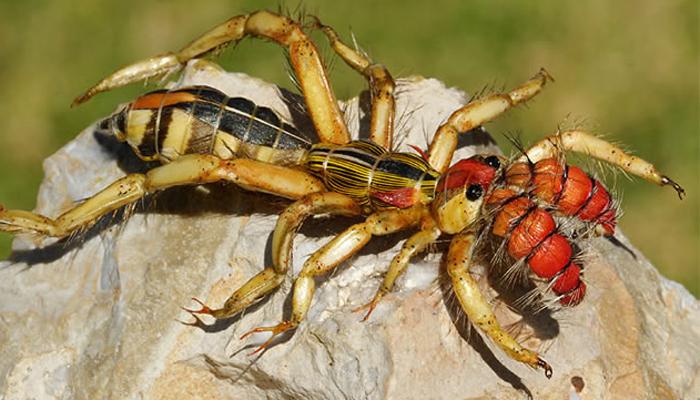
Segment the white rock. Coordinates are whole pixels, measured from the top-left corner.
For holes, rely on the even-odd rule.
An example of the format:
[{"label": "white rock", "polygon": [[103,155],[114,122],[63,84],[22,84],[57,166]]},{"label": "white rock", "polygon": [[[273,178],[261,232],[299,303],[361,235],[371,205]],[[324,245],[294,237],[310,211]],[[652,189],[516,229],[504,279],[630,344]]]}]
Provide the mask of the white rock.
[{"label": "white rock", "polygon": [[[515,363],[477,335],[467,342],[460,324],[454,323],[434,282],[439,273],[440,255],[436,253],[414,261],[396,293],[390,294],[366,324],[351,309],[368,301],[401,241],[397,237],[380,239],[319,286],[307,322],[287,341],[273,347],[251,366],[252,341],[242,342],[237,338],[251,328],[280,321],[289,298],[289,283],[241,317],[218,323],[208,332],[176,322],[190,317],[179,306],[193,306],[189,298],[196,295],[215,307],[266,263],[270,233],[284,201],[240,191],[232,186],[214,185],[203,188],[172,189],[122,224],[104,224],[90,231],[84,240],[36,249],[30,240],[16,239],[13,261],[3,263],[0,272],[0,398],[157,399],[165,398],[286,399],[371,399],[518,398],[529,392],[537,398],[554,399],[672,398],[687,399],[700,397],[700,304],[682,286],[665,280],[640,254],[637,259],[604,241],[595,241],[586,274],[590,289],[584,304],[557,315],[559,334],[549,342],[531,338],[525,344],[538,348],[554,368],[554,377],[548,381],[542,374]],[[98,143],[91,127],[45,162],[46,177],[40,191],[37,211],[52,217],[126,173],[119,167],[138,165],[124,161],[125,147]],[[426,139],[451,112],[467,100],[462,92],[444,87],[439,81],[415,77],[401,81],[398,102],[399,143],[427,147]],[[180,84],[209,84],[230,94],[248,97],[291,117],[275,86],[241,74],[227,74],[211,67],[190,67]],[[339,219],[318,219],[295,241],[295,273],[305,258],[348,223]],[[350,130],[359,131],[358,99],[346,103]],[[466,138],[458,157],[489,149]],[[573,376],[581,377],[586,386],[577,394],[570,383]],[[499,316],[505,321],[515,318],[500,306]]]}]

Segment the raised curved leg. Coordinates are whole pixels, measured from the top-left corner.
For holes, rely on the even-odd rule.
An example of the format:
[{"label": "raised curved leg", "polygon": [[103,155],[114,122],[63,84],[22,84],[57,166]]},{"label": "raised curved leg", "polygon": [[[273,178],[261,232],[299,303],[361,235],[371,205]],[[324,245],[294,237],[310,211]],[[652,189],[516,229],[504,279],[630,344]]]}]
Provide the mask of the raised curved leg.
[{"label": "raised curved leg", "polygon": [[395,100],[394,95],[395,83],[387,68],[381,64],[373,63],[367,56],[343,43],[333,28],[322,24],[318,18],[313,17],[316,28],[321,29],[328,39],[335,52],[352,68],[364,76],[369,82],[371,98],[371,113],[369,137],[372,141],[388,150],[392,150],[393,138],[393,131],[395,115]]},{"label": "raised curved leg", "polygon": [[249,159],[225,160],[209,155],[185,155],[170,163],[153,169],[144,174],[130,174],[116,181],[98,193],[54,219],[26,211],[0,209],[0,231],[9,232],[28,232],[61,238],[91,225],[103,215],[132,203],[149,193],[175,186],[209,183],[223,180],[232,182],[246,189],[269,193],[293,199],[324,190],[322,183],[312,176],[302,171],[273,165]]},{"label": "raised curved leg", "polygon": [[256,332],[272,332],[272,337],[259,347],[257,351],[263,350],[281,333],[294,329],[304,320],[312,301],[315,290],[315,277],[327,273],[355,254],[367,244],[372,236],[378,236],[393,233],[417,225],[429,212],[425,206],[416,206],[408,209],[392,209],[378,212],[369,216],[365,222],[352,226],[337,236],[312,255],[304,264],[300,273],[294,283],[292,305],[292,316],[290,320],[282,322],[276,326],[255,328],[242,336],[244,338]]},{"label": "raised curved leg", "polygon": [[136,62],[118,70],[96,84],[74,100],[74,105],[82,103],[99,93],[132,83],[176,72],[184,66],[191,59],[203,56],[213,51],[249,36],[263,37],[284,46],[288,50],[290,60],[306,102],[309,114],[322,141],[339,144],[350,142],[349,135],[317,50],[310,38],[305,34],[298,23],[286,17],[266,11],[259,11],[251,14],[236,16],[217,26],[175,53],[167,53]]},{"label": "raised curved leg", "polygon": [[458,135],[469,131],[491,121],[512,108],[530,99],[539,93],[548,81],[554,79],[542,68],[533,78],[507,93],[494,94],[472,101],[461,108],[453,112],[446,122],[439,127],[430,145],[428,152],[428,159],[431,166],[439,172],[444,172],[450,164],[457,145]]},{"label": "raised curved leg", "polygon": [[481,293],[476,282],[470,274],[469,269],[475,237],[474,233],[464,233],[455,236],[450,245],[447,258],[447,270],[452,282],[454,291],[463,310],[471,323],[481,330],[511,358],[517,361],[522,362],[534,368],[542,368],[549,379],[552,375],[552,368],[535,352],[524,348],[502,328],[496,319],[491,307]]},{"label": "raised curved leg", "polygon": [[645,160],[627,153],[622,149],[595,135],[582,131],[566,131],[549,136],[531,146],[518,161],[529,161],[534,163],[546,158],[555,157],[563,151],[571,151],[587,155],[606,162],[619,168],[626,172],[661,186],[667,185],[673,187],[681,200],[685,194],[684,189],[678,184],[668,177],[659,173],[654,165]]}]

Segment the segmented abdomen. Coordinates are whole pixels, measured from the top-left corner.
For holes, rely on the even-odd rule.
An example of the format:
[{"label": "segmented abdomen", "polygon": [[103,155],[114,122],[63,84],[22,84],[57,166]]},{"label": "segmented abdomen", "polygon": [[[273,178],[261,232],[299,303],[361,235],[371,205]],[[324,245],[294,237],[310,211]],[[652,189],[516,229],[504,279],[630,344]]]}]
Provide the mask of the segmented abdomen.
[{"label": "segmented abdomen", "polygon": [[203,86],[193,86],[170,91],[166,90],[154,91],[138,98],[114,117],[126,140],[143,160],[170,161],[184,154],[213,154],[223,159],[243,157],[280,164],[296,164],[312,143],[300,134],[292,125],[286,123],[271,109],[257,105],[250,100],[240,97],[229,97],[214,88]]},{"label": "segmented abdomen", "polygon": [[495,213],[491,230],[493,234],[506,239],[506,251],[515,260],[523,259],[535,275],[551,282],[551,288],[555,294],[560,295],[560,304],[573,306],[581,302],[586,292],[586,284],[582,281],[582,266],[574,260],[576,255],[570,238],[557,224],[553,215],[569,216],[600,227],[603,234],[612,235],[616,224],[616,211],[609,193],[600,182],[590,177],[577,167],[564,165],[557,159],[549,158],[533,164],[524,162],[514,163],[507,168],[504,181],[489,194],[488,203]]},{"label": "segmented abdomen", "polygon": [[526,162],[514,163],[507,168],[505,179],[506,185],[519,188],[532,194],[546,206],[563,215],[574,216],[583,221],[593,223],[600,227],[602,234],[609,235],[614,234],[616,223],[616,210],[610,194],[599,181],[588,176],[584,171],[577,167],[564,164],[555,158],[548,158],[534,164]]},{"label": "segmented abdomen", "polygon": [[425,160],[413,154],[388,152],[382,147],[367,141],[355,141],[345,145],[315,144],[302,161],[306,170],[323,179],[328,190],[348,195],[363,205],[375,209],[391,207],[405,208],[420,202],[427,203],[432,200],[439,173],[431,168]]},{"label": "segmented abdomen", "polygon": [[515,260],[523,259],[535,275],[548,281],[553,281],[552,288],[555,294],[561,296],[560,303],[564,305],[576,305],[583,299],[586,289],[586,285],[581,279],[582,268],[574,260],[574,250],[567,236],[561,233],[551,213],[540,207],[526,194],[519,194],[510,189],[496,189],[488,200],[491,206],[498,207],[492,226],[492,233],[506,240],[506,251]]}]

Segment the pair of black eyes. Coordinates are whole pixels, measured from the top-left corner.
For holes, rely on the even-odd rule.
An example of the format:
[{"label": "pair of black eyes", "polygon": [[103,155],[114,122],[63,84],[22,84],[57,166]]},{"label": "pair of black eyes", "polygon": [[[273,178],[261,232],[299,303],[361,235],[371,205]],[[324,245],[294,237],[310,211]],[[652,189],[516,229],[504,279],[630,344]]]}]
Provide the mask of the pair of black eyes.
[{"label": "pair of black eyes", "polygon": [[[466,194],[467,200],[474,201],[480,198],[483,194],[483,187],[478,184],[471,184],[467,189]],[[500,161],[497,156],[490,156],[484,159],[484,161],[486,164],[495,169],[500,168]]]}]

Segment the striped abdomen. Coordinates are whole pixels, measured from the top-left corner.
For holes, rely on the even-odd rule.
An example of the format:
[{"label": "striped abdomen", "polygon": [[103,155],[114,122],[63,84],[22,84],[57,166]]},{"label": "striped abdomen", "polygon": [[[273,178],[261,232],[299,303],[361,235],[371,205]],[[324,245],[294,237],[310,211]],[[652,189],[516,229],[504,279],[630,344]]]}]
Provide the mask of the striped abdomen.
[{"label": "striped abdomen", "polygon": [[292,126],[286,123],[271,109],[257,105],[248,99],[237,97],[230,98],[218,90],[204,86],[193,86],[170,91],[162,90],[151,92],[136,99],[112,118],[112,124],[118,139],[127,141],[141,159],[167,162],[186,154],[212,154],[224,159],[244,157],[279,164],[297,164],[311,144]]},{"label": "striped abdomen", "polygon": [[347,195],[353,198],[362,205],[375,209],[391,207],[406,208],[418,203],[428,203],[432,201],[439,173],[431,168],[427,162],[415,154],[389,152],[374,143],[365,141],[355,141],[345,145],[315,144],[303,160],[304,168],[323,180],[328,190]]}]

